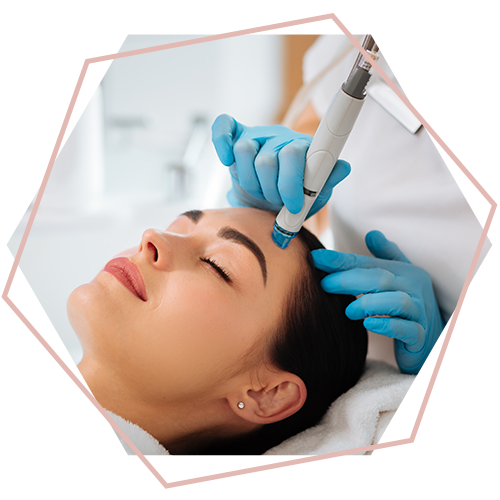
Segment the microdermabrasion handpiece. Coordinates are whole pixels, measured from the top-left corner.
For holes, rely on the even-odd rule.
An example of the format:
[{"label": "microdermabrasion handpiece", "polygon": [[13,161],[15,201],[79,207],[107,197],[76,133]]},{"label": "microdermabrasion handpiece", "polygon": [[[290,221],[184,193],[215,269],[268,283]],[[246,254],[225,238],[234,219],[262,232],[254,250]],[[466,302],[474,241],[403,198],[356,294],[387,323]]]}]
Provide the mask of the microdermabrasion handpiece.
[{"label": "microdermabrasion handpiece", "polygon": [[[365,90],[370,77],[371,64],[359,53],[355,63],[347,79],[332,101],[315,134],[307,153],[304,174],[304,203],[301,211],[296,214],[291,214],[284,205],[279,213],[274,224],[272,236],[273,240],[277,246],[284,249],[300,230],[314,202],[330,175],[349,136],[364,103],[366,94]],[[377,60],[378,47],[370,35],[366,35],[363,41],[363,48],[369,53],[373,60]]]}]

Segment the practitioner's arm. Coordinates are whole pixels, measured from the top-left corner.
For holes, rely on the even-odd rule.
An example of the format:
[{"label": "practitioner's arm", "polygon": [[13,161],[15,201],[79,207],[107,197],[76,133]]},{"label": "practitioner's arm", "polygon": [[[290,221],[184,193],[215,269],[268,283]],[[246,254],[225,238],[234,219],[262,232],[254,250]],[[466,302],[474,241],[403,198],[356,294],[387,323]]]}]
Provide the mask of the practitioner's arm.
[{"label": "practitioner's arm", "polygon": [[311,103],[308,103],[304,110],[295,123],[292,127],[295,131],[303,134],[307,134],[313,137],[319,125],[321,120],[316,113],[314,108]]}]

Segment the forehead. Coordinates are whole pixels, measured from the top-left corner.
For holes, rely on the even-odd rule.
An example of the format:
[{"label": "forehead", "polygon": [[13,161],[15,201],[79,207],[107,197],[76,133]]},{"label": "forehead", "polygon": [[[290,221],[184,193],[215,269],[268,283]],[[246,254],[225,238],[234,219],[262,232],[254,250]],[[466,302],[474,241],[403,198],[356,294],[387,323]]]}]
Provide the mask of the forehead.
[{"label": "forehead", "polygon": [[272,240],[272,235],[273,225],[276,218],[276,214],[271,212],[252,208],[247,208],[240,207],[216,210],[204,210],[206,222],[218,226],[228,225],[233,227],[252,239],[260,248],[265,256],[270,276],[277,273],[281,274],[285,273],[289,275],[295,276],[300,270],[306,255],[305,249],[298,239],[294,238],[286,249],[279,248]]}]

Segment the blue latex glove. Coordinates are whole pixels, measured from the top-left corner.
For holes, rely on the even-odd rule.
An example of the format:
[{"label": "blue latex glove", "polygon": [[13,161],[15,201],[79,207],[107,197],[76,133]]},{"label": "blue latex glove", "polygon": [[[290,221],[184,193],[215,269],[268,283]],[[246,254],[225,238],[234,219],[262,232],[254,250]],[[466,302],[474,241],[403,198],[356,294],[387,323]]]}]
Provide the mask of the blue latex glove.
[{"label": "blue latex glove", "polygon": [[[368,330],[394,339],[394,347],[396,360],[402,373],[417,374],[445,326],[434,294],[430,276],[426,271],[411,264],[394,242],[388,241],[380,231],[370,231],[366,237],[367,247],[375,257],[362,256],[323,249],[311,251],[314,263],[316,267],[331,274],[324,278],[321,283],[324,290],[330,293],[355,295],[364,294],[349,305],[345,311],[348,318],[354,320],[364,319],[364,326]],[[381,318],[373,316],[390,316]]]},{"label": "blue latex glove", "polygon": [[[298,213],[302,208],[304,201],[303,180],[306,154],[312,140],[311,136],[299,133],[280,125],[248,127],[239,123],[229,115],[224,114],[217,117],[212,126],[212,140],[219,158],[224,165],[229,167],[232,178],[232,188],[228,194],[228,201],[233,206],[246,206],[279,212],[284,204],[291,213]],[[309,213],[308,217],[312,216],[326,204],[332,193],[333,188],[349,174],[351,169],[347,162],[339,160]]]}]

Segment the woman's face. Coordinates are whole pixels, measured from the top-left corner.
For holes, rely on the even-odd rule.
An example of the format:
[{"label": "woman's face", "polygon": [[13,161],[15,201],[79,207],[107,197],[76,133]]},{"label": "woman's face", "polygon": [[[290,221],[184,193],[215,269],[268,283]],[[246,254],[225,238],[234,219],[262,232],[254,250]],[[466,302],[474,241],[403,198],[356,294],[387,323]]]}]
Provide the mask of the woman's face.
[{"label": "woman's face", "polygon": [[105,367],[141,397],[160,404],[167,400],[177,402],[202,397],[241,367],[239,361],[260,338],[271,334],[280,319],[285,301],[299,272],[304,253],[299,241],[293,240],[287,250],[280,249],[272,242],[271,233],[275,214],[245,207],[219,210],[193,211],[179,217],[166,230],[150,229],[145,231],[138,247],[122,253],[120,260],[112,260],[91,282],[75,289],[68,300],[68,315],[84,349],[84,361],[89,357],[96,361],[96,366]]}]

